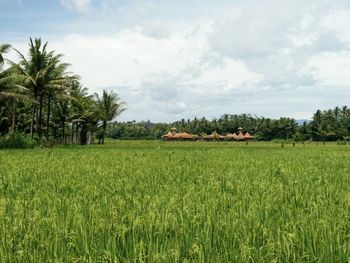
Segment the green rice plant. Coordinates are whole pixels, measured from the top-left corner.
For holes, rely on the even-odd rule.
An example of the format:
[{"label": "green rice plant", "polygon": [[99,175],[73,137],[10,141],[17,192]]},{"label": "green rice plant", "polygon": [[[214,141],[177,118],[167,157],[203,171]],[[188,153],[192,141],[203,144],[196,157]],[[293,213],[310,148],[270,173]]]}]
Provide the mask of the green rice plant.
[{"label": "green rice plant", "polygon": [[230,143],[129,141],[119,142],[108,142],[105,146],[73,147],[61,147],[49,149],[15,150],[0,150],[0,262],[211,262],[348,262],[350,257],[350,147],[331,144],[321,147],[311,144],[285,145],[284,149],[274,143]]}]

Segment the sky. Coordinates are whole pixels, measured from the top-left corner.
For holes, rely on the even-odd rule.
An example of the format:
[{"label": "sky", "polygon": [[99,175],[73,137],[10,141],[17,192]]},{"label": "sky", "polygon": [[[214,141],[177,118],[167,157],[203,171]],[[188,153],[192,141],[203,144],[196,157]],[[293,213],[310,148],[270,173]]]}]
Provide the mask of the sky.
[{"label": "sky", "polygon": [[[223,113],[234,114],[248,113],[254,115],[275,118],[283,116],[298,119],[310,119],[316,110],[348,105],[350,100],[350,1],[344,0],[176,0],[0,0],[0,43],[10,43],[19,50],[26,54],[29,38],[41,37],[44,42],[48,41],[48,48],[64,55],[64,61],[71,64],[70,70],[81,76],[81,81],[91,92],[100,92],[104,89],[113,90],[128,105],[127,110],[117,119],[122,121],[133,120],[145,120],[170,122],[184,118],[205,117],[209,118],[220,117]],[[13,51],[7,56],[14,60],[19,59]]]}]

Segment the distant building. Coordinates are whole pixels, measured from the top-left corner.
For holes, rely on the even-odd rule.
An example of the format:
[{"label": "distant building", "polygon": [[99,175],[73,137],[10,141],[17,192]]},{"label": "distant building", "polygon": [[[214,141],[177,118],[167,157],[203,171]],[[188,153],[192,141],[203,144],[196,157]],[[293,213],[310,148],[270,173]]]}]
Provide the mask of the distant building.
[{"label": "distant building", "polygon": [[219,135],[215,130],[212,134],[204,136],[203,139],[203,140],[207,141],[220,140],[224,140],[225,138],[225,136]]},{"label": "distant building", "polygon": [[178,133],[176,132],[176,128],[172,128],[171,131],[164,135],[162,137],[163,140],[171,141],[182,140],[190,141],[197,140],[199,136],[191,134],[184,132]]},{"label": "distant building", "polygon": [[247,131],[244,135],[243,132],[243,128],[240,127],[238,128],[239,132],[238,134],[235,133],[226,135],[225,137],[226,139],[242,141],[245,140],[253,140],[255,137],[250,134]]},{"label": "distant building", "polygon": [[[203,136],[202,139],[205,141],[210,141],[231,140],[244,141],[249,140],[253,140],[255,137],[247,132],[243,135],[243,128],[240,127],[238,130],[238,134],[234,133],[232,134],[228,134],[225,136],[218,134],[215,130],[212,134]],[[200,136],[191,134],[184,132],[178,133],[176,132],[176,128],[172,128],[168,133],[162,136],[162,139],[168,141],[176,141],[176,140],[180,141],[182,140],[191,141],[199,139],[199,137]]]}]

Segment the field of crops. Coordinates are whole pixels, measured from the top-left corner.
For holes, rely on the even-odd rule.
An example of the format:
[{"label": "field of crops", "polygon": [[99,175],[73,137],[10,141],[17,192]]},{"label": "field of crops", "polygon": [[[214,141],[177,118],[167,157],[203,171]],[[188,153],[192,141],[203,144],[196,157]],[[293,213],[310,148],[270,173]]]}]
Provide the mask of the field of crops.
[{"label": "field of crops", "polygon": [[269,143],[204,143],[129,142],[110,142],[104,146],[68,147],[45,149],[0,151],[0,262],[209,262],[349,262],[350,256],[350,146],[322,145],[284,145]]}]

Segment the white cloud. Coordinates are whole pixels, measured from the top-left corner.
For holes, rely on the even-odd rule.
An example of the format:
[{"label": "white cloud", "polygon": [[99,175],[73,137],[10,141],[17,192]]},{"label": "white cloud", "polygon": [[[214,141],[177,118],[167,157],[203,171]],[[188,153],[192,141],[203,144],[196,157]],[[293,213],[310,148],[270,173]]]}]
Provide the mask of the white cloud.
[{"label": "white cloud", "polygon": [[126,86],[139,87],[143,82],[151,81],[166,73],[177,72],[185,69],[186,67],[200,56],[205,48],[205,43],[197,39],[187,39],[182,36],[174,34],[167,38],[157,38],[146,35],[138,28],[132,29],[124,30],[114,36],[104,37],[92,37],[80,35],[69,35],[60,40],[51,42],[50,45],[61,52],[65,54],[68,61],[72,62],[74,71],[81,75],[84,82],[92,88],[115,86]]},{"label": "white cloud", "polygon": [[60,0],[61,5],[65,8],[70,10],[74,10],[78,12],[79,13],[86,13],[90,11],[91,5],[90,0]]},{"label": "white cloud", "polygon": [[[200,94],[202,90],[203,92],[203,87],[207,87],[207,95],[218,93],[218,92],[222,94],[236,89],[243,88],[245,89],[253,86],[257,83],[262,80],[263,76],[259,74],[253,72],[248,69],[244,62],[227,57],[225,57],[213,64],[206,62],[199,65],[200,75],[196,77],[190,76],[185,84],[197,87],[196,91]],[[219,90],[214,89],[219,87]]]},{"label": "white cloud", "polygon": [[[211,117],[226,113],[253,113],[270,117],[289,116],[299,118],[309,118],[316,109],[348,103],[350,95],[346,88],[350,80],[350,33],[349,29],[350,5],[343,0],[318,0],[302,1],[267,0],[262,3],[258,1],[234,1],[218,0],[217,4],[203,0],[200,7],[189,0],[185,10],[181,8],[182,0],[175,6],[156,0],[128,0],[124,6],[114,0],[104,0],[100,7],[96,7],[90,16],[81,17],[72,24],[66,34],[49,41],[49,47],[65,55],[65,59],[72,64],[72,71],[80,75],[83,83],[93,91],[99,91],[103,88],[114,88],[128,104],[128,111],[123,114],[123,119],[175,120],[181,118],[205,116]],[[61,0],[66,8],[88,12],[90,8],[90,1]],[[27,45],[13,44],[20,49],[25,50]],[[192,15],[200,11],[200,15]]]},{"label": "white cloud", "polygon": [[316,55],[310,59],[306,69],[312,71],[314,76],[316,79],[318,84],[331,87],[332,86],[344,87],[348,89],[350,81],[350,51],[342,51],[340,52],[326,52]]}]

